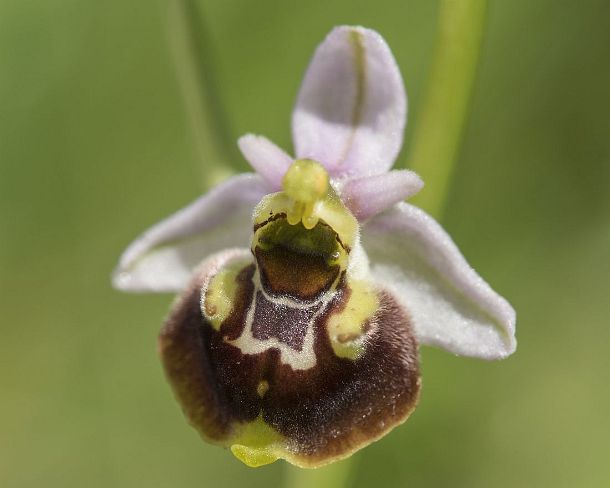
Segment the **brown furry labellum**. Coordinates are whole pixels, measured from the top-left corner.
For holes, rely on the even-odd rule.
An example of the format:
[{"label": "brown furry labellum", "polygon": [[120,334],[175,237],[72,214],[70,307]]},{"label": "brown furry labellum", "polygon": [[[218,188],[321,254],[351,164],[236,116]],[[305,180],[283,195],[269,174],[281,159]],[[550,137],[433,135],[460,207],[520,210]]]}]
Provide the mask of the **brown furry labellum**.
[{"label": "brown furry labellum", "polygon": [[351,278],[348,269],[351,249],[327,223],[321,220],[311,229],[288,223],[285,214],[256,226],[251,252],[240,250],[225,251],[205,261],[173,308],[160,335],[160,352],[169,381],[189,421],[206,440],[230,448],[239,459],[251,466],[266,464],[280,458],[302,467],[316,467],[343,458],[379,438],[406,419],[416,406],[420,388],[418,348],[407,313],[390,292],[366,280]]}]

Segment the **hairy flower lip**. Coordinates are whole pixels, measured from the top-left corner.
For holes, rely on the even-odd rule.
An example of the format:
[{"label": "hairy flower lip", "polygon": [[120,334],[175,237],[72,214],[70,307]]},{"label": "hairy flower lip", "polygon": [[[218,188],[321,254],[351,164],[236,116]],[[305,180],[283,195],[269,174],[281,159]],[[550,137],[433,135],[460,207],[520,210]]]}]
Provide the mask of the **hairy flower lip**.
[{"label": "hairy flower lip", "polygon": [[[315,347],[319,365],[299,372],[281,363],[276,349],[272,348],[260,354],[243,354],[232,343],[243,331],[238,315],[245,313],[244,299],[237,302],[242,304],[217,332],[202,319],[199,297],[212,275],[229,262],[246,258],[249,252],[244,249],[224,252],[211,257],[201,265],[190,283],[174,306],[159,337],[159,350],[167,376],[187,418],[206,440],[224,446],[241,445],[241,432],[248,423],[256,421],[262,408],[261,420],[277,434],[269,443],[259,446],[263,451],[285,459],[301,467],[316,467],[347,457],[357,450],[376,440],[397,425],[405,421],[415,408],[421,387],[418,364],[418,346],[402,308],[388,292],[380,290],[385,305],[380,308],[374,325],[367,327],[369,346],[366,354],[354,362],[334,355],[321,321],[316,330]],[[343,310],[346,296],[338,294],[335,314]],[[264,380],[265,394],[260,397],[259,386]],[[253,293],[248,284],[242,293]]]}]

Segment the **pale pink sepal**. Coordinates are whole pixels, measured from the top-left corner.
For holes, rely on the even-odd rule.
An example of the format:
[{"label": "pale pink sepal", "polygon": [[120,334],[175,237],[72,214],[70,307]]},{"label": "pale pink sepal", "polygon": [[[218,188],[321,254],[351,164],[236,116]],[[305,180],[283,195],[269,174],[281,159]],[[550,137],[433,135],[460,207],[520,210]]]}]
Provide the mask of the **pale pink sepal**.
[{"label": "pale pink sepal", "polygon": [[437,346],[459,355],[477,357],[485,359],[501,359],[513,353],[516,349],[515,328],[515,312],[508,302],[491,288],[469,265],[445,230],[430,216],[418,208],[406,203],[399,203],[389,210],[373,218],[365,225],[362,235],[363,244],[369,255],[374,278],[382,284],[392,290],[403,303],[412,318],[416,334],[421,343]]},{"label": "pale pink sepal", "polygon": [[292,129],[296,158],[310,158],[322,163],[333,177],[348,176],[360,176],[383,173],[392,166],[401,146],[407,111],[406,95],[399,69],[387,44],[377,32],[360,27],[342,26],[334,29],[317,49],[306,73],[298,96],[292,119]]},{"label": "pale pink sepal", "polygon": [[270,185],[259,176],[254,174],[242,174],[229,179],[186,207],[147,230],[130,245],[122,255],[118,266],[113,275],[113,286],[124,291],[145,292],[174,292],[182,290],[186,285],[195,267],[206,257],[221,250],[238,246],[248,247],[252,230],[252,210],[263,196],[271,191]]}]

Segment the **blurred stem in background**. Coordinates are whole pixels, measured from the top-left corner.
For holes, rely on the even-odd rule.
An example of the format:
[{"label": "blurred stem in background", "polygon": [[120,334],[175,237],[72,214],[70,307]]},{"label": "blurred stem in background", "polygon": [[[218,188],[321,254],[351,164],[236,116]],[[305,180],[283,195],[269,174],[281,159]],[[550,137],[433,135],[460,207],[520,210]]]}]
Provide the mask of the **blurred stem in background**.
[{"label": "blurred stem in background", "polygon": [[177,73],[184,99],[186,109],[190,118],[193,135],[198,155],[205,170],[204,185],[208,187],[218,182],[216,180],[228,175],[237,159],[236,142],[231,132],[226,112],[223,108],[215,75],[214,55],[207,32],[202,10],[197,0],[167,0],[167,8],[168,30]]},{"label": "blurred stem in background", "polygon": [[[437,218],[442,214],[465,123],[469,112],[470,99],[483,37],[487,6],[487,0],[441,0],[439,8],[438,30],[434,58],[420,115],[417,122],[407,165],[421,175],[426,182],[426,187],[415,201]],[[180,81],[192,122],[197,149],[206,169],[231,167],[236,155],[235,145],[218,95],[214,72],[213,59],[200,8],[196,0],[168,0],[170,34]],[[286,486],[292,488],[340,488],[348,485],[353,457],[316,470],[306,470],[287,465]],[[213,176],[204,183],[212,184]]]},{"label": "blurred stem in background", "polygon": [[416,122],[414,135],[408,160],[407,166],[421,175],[426,184],[425,189],[413,199],[414,203],[420,206],[437,218],[441,218],[446,200],[455,162],[459,152],[462,133],[469,114],[470,100],[483,39],[487,8],[487,0],[441,0],[439,13],[437,38],[434,57],[419,118]]},{"label": "blurred stem in background", "polygon": [[[465,123],[469,114],[471,92],[476,72],[486,19],[487,0],[441,0],[439,8],[438,28],[434,58],[420,115],[416,127],[407,166],[421,175],[426,183],[425,189],[419,194],[417,203],[433,215],[440,218],[443,210]],[[346,488],[351,479],[350,470],[354,463],[354,456],[328,466],[313,470],[305,470],[288,465],[285,486],[291,488]]]}]

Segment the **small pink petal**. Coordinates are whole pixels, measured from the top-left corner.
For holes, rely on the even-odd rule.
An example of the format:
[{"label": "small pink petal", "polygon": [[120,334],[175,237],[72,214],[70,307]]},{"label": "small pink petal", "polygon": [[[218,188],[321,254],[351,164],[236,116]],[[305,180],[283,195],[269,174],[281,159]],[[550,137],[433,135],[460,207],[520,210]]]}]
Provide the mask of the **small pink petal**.
[{"label": "small pink petal", "polygon": [[414,172],[407,170],[396,170],[369,177],[349,179],[339,186],[342,200],[359,221],[365,220],[414,195],[422,189],[424,184],[420,177]]},{"label": "small pink petal", "polygon": [[252,134],[247,134],[238,139],[238,146],[245,158],[256,171],[259,174],[272,185],[273,190],[280,190],[282,179],[293,159],[266,137]]}]

